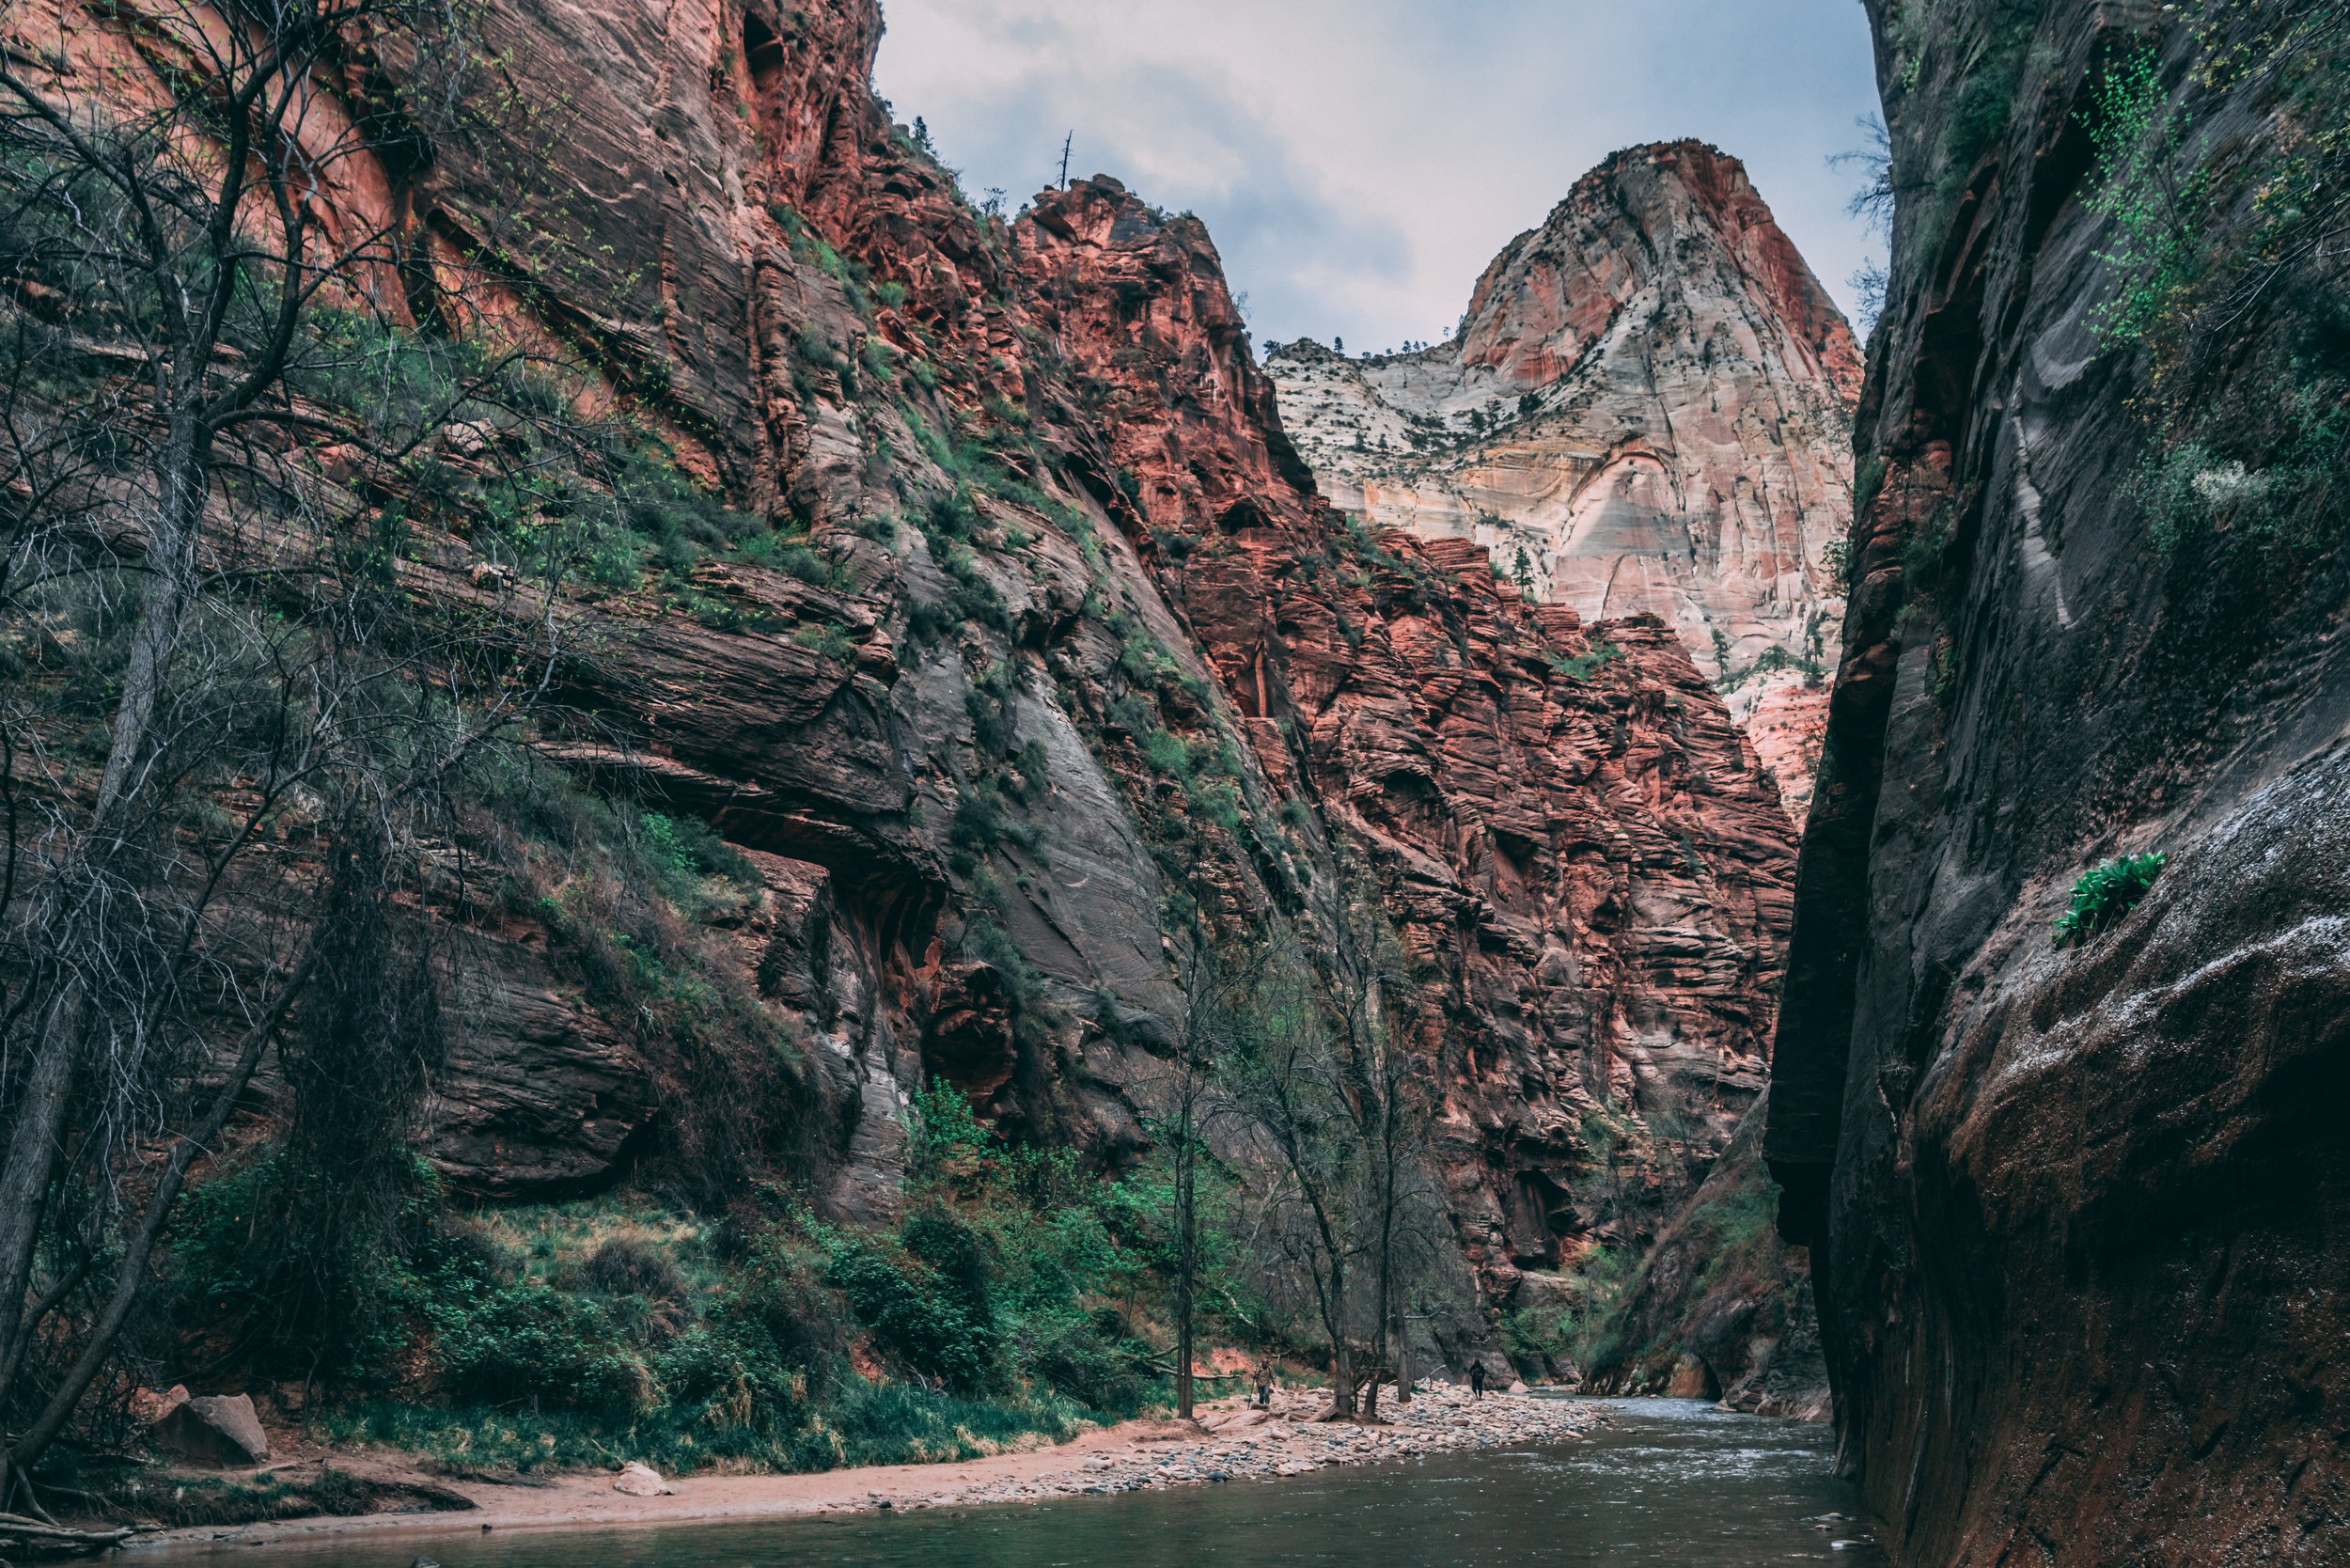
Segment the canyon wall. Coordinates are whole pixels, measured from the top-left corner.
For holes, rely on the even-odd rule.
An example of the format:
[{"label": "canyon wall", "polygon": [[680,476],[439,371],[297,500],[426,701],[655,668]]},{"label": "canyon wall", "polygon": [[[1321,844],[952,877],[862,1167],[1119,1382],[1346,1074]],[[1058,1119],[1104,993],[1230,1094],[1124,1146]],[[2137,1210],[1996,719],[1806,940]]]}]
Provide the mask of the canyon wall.
[{"label": "canyon wall", "polygon": [[[2350,387],[2342,253],[2345,24],[2322,7],[1871,1],[1897,206],[1892,286],[1868,356],[1853,581],[1820,780],[1803,848],[1765,1143],[1789,1237],[1811,1245],[1844,1460],[1916,1564],[2323,1562],[2350,1553],[2350,1470],[2342,1443],[2350,1166],[2330,1109],[2350,1085],[2350,639],[2345,635],[2342,414]],[[2060,946],[2053,925],[2092,861],[2156,851],[2169,857],[2141,904]]]},{"label": "canyon wall", "polygon": [[[745,854],[765,896],[713,919],[714,964],[793,1043],[802,1140],[772,1154],[843,1218],[886,1215],[899,1186],[911,1092],[943,1076],[1010,1137],[1078,1145],[1112,1168],[1133,1157],[1164,1099],[1180,997],[1173,958],[1189,910],[1233,937],[1277,915],[1313,925],[1360,879],[1401,933],[1420,980],[1411,1021],[1435,1117],[1434,1151],[1477,1300],[1489,1307],[1554,1300],[1559,1267],[1593,1245],[1642,1242],[1700,1181],[1762,1087],[1795,849],[1775,782],[1669,625],[1640,600],[1587,621],[1571,604],[1529,603],[1472,541],[1360,527],[1329,507],[1291,444],[1202,225],[1156,211],[1104,176],[1041,195],[1014,222],[974,210],[870,89],[882,20],[873,0],[635,7],[492,0],[483,44],[534,117],[398,165],[343,165],[338,222],[393,225],[408,260],[378,304],[431,330],[545,333],[599,367],[598,400],[656,430],[682,467],[816,565],[732,540],[668,577],[573,586],[549,609],[574,648],[556,694],[596,723],[540,740],[569,768],[713,828]],[[491,1200],[586,1191],[614,1181],[697,1091],[643,1018],[599,1004],[578,932],[511,899],[463,945],[462,1028],[440,1081],[427,1151],[458,1190]],[[136,8],[16,13],[64,96],[133,89],[146,60]],[[494,599],[500,580],[457,509],[416,509],[401,567],[419,592]],[[349,452],[320,455],[321,481],[354,518],[413,500],[413,478]],[[382,111],[415,67],[389,45],[341,60],[343,94]],[[526,852],[514,876],[560,895],[561,858]],[[1757,585],[1808,580],[1796,533]],[[1485,1341],[1481,1312],[1440,1324],[1447,1352]],[[435,460],[466,475],[465,432],[450,433]],[[494,309],[454,280],[497,279]]]},{"label": "canyon wall", "polygon": [[1726,698],[1799,818],[1808,802],[1843,602],[1834,545],[1849,525],[1852,475],[1846,425],[1860,377],[1850,329],[1749,182],[1740,162],[1701,142],[1686,141],[1626,149],[1582,177],[1541,226],[1518,236],[1485,270],[1454,340],[1408,353],[1346,356],[1306,339],[1271,353],[1285,424],[1335,506],[1423,537],[1466,539],[1487,548],[1497,569],[1539,601],[1569,604],[1587,619],[1653,613],[1669,624]]}]

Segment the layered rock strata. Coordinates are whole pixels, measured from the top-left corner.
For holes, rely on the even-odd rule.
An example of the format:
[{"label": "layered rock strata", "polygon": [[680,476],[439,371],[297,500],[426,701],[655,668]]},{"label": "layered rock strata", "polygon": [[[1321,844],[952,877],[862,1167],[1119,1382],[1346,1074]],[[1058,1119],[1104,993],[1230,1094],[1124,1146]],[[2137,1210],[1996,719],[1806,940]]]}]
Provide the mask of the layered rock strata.
[{"label": "layered rock strata", "polygon": [[[1893,288],[1872,353],[1859,429],[1868,482],[1824,767],[1805,841],[1765,1144],[1790,1236],[1811,1245],[1844,1461],[1917,1563],[2320,1562],[2350,1555],[2350,1471],[2342,1443],[2350,1163],[2331,1116],[2350,1058],[2350,672],[2338,494],[2293,423],[2342,397],[2340,251],[2291,242],[2327,187],[2308,176],[2342,59],[2340,22],[2283,5],[2209,11],[2060,0],[2025,10],[1971,2],[1918,12],[1872,1],[1899,203]],[[2109,855],[2168,854],[2143,903],[2063,946],[2053,926],[2082,871]],[[2201,259],[2169,279],[2143,337],[2125,314],[2151,264],[2128,226],[2149,200]],[[2162,209],[2163,193],[2193,188],[2194,208]]]},{"label": "layered rock strata", "polygon": [[1335,506],[1424,537],[1465,539],[1487,547],[1497,570],[1539,600],[1568,604],[1588,619],[1653,613],[1671,626],[1724,695],[1799,816],[1807,802],[1842,609],[1841,578],[1829,550],[1849,524],[1852,471],[1846,428],[1860,365],[1849,329],[1732,157],[1687,140],[1624,149],[1582,178],[1542,225],[1515,238],[1480,277],[1455,339],[1408,354],[1348,357],[1304,340],[1271,354],[1284,421]]},{"label": "layered rock strata", "polygon": [[[815,1105],[789,1159],[837,1214],[876,1218],[894,1202],[913,1090],[943,1076],[1012,1137],[1077,1143],[1108,1166],[1132,1157],[1164,1092],[1178,997],[1167,911],[1195,902],[1224,933],[1326,915],[1345,862],[1358,866],[1426,976],[1412,1023],[1438,1104],[1437,1154],[1476,1282],[1491,1303],[1600,1240],[1636,1241],[1697,1184],[1762,1086],[1794,848],[1772,779],[1668,625],[1636,607],[1606,620],[1524,599],[1474,543],[1349,527],[1290,445],[1202,226],[1159,214],[1104,176],[1042,196],[1015,224],[979,213],[883,111],[869,84],[881,22],[873,0],[583,10],[494,0],[484,39],[529,101],[565,105],[571,130],[556,146],[479,140],[354,183],[354,221],[387,212],[419,258],[405,308],[464,331],[484,329],[446,279],[494,260],[524,321],[593,357],[609,398],[663,431],[683,467],[822,557],[821,586],[732,546],[713,551],[680,587],[575,588],[552,609],[576,653],[557,683],[603,730],[549,749],[586,775],[707,823],[748,854],[765,890],[716,962],[786,1027]],[[482,930],[469,958],[466,1032],[440,1083],[431,1154],[462,1189],[491,1198],[575,1190],[615,1178],[674,1102],[634,1017],[605,1017],[583,984],[575,943],[525,911]],[[459,514],[417,525],[407,567],[418,590],[499,602]],[[41,38],[65,37],[61,89],[112,80],[125,59],[116,12],[36,19]],[[401,495],[400,476],[321,459],[332,503],[358,514]],[[402,61],[353,57],[351,92],[398,93]],[[1483,1333],[1475,1314],[1447,1322],[1445,1351]]]}]

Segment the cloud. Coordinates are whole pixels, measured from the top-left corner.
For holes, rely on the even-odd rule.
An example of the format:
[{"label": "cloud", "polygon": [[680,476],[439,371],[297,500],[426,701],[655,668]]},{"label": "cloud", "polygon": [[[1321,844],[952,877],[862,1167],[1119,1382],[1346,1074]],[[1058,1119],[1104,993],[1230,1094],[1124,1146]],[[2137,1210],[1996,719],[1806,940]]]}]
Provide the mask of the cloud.
[{"label": "cloud", "polygon": [[1207,222],[1261,337],[1343,337],[1359,349],[1449,334],[1481,267],[1515,234],[1537,224],[1584,170],[1619,147],[1695,134],[1738,154],[1816,273],[1851,307],[1844,281],[1869,248],[1868,236],[1841,210],[1853,178],[1824,166],[1826,156],[1856,141],[1851,119],[1876,104],[1865,23],[1856,0],[1459,0],[1440,6],[1380,0],[891,0],[876,76],[902,121],[920,115],[969,190],[1004,187],[1014,204],[1054,180],[1064,134],[1073,133],[1072,173],[1111,172],[1157,206],[1197,211]]}]

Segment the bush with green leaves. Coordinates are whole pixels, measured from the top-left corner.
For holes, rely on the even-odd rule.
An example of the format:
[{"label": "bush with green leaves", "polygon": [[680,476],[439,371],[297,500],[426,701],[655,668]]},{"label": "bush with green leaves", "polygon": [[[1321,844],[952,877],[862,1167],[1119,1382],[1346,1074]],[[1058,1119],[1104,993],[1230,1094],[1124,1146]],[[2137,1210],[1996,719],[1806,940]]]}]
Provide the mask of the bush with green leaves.
[{"label": "bush with green leaves", "polygon": [[618,1414],[640,1413],[657,1403],[658,1388],[647,1365],[623,1342],[609,1314],[598,1305],[564,1291],[519,1285],[498,1288],[470,1310],[446,1312],[435,1343],[455,1397],[462,1403],[499,1405],[528,1402],[538,1406]]},{"label": "bush with green leaves", "polygon": [[872,1330],[878,1344],[923,1377],[936,1379],[961,1394],[984,1390],[994,1371],[993,1314],[987,1308],[983,1277],[967,1266],[977,1254],[959,1238],[951,1244],[942,1239],[950,1226],[932,1220],[923,1231],[947,1256],[950,1266],[943,1272],[909,1245],[898,1250],[876,1239],[844,1240],[836,1250],[827,1280],[843,1294],[857,1321]]},{"label": "bush with green leaves", "polygon": [[2103,860],[2083,872],[2075,884],[2067,911],[2055,921],[2056,944],[2079,943],[2118,924],[2146,895],[2169,857],[2163,851]]}]

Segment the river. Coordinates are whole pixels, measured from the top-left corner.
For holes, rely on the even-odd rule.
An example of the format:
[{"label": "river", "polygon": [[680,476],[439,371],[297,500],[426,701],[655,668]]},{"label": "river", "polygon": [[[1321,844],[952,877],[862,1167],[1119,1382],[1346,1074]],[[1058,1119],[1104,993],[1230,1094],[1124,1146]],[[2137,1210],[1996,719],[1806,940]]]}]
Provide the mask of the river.
[{"label": "river", "polygon": [[1254,1568],[1373,1562],[1388,1568],[1467,1568],[1471,1565],[1666,1563],[1680,1568],[1736,1568],[1806,1560],[1882,1564],[1850,1488],[1828,1476],[1833,1438],[1827,1427],[1718,1412],[1698,1400],[1610,1400],[1619,1415],[1590,1437],[1550,1449],[1461,1453],[1324,1470],[1303,1477],[1017,1504],[713,1525],[472,1536],[418,1532],[399,1542],[343,1540],[328,1549],[282,1544],[169,1554],[167,1560],[218,1562],[230,1555],[286,1568],[407,1568],[422,1553],[446,1568],[808,1568],[847,1563],[899,1568]]}]

